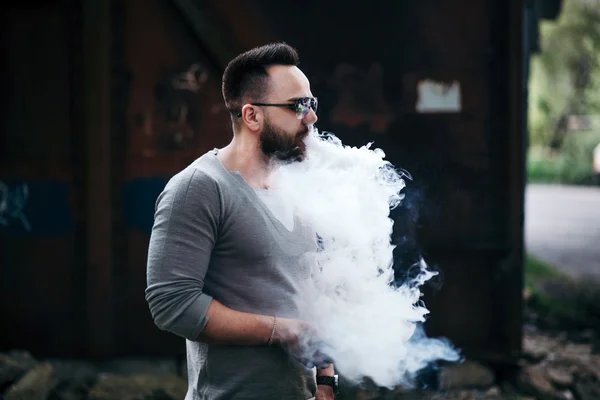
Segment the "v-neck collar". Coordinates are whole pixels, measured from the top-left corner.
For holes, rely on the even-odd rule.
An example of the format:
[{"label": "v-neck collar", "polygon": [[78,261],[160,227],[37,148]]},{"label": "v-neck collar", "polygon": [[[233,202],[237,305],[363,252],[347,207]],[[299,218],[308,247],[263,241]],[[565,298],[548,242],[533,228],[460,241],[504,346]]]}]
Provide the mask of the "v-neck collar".
[{"label": "v-neck collar", "polygon": [[[288,235],[297,233],[300,227],[300,223],[295,213],[293,215],[293,227],[291,231],[273,214],[270,208],[266,205],[255,191],[255,189],[251,186],[247,182],[239,171],[231,171],[227,170],[219,158],[217,157],[218,149],[214,148],[210,153],[211,158],[214,158],[215,163],[224,171],[238,182],[242,188],[254,201],[269,218],[276,230],[283,235]],[[261,190],[270,190],[268,189],[258,189]]]}]

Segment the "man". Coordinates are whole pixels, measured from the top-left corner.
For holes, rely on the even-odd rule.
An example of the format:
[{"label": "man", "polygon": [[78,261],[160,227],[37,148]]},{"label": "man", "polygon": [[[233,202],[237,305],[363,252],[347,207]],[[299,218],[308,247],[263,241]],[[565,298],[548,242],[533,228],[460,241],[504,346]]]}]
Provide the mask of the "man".
[{"label": "man", "polygon": [[207,152],[171,179],[157,200],[155,218],[149,247],[146,297],[156,326],[185,338],[188,368],[188,399],[333,399],[337,381],[332,364],[309,368],[311,361],[302,350],[310,328],[298,315],[302,283],[308,279],[310,268],[303,255],[316,249],[314,234],[291,214],[269,186],[270,176],[279,163],[302,162],[306,149],[302,140],[316,121],[317,100],[312,95],[308,79],[297,66],[299,62],[297,51],[284,43],[275,43],[253,49],[231,60],[224,72],[222,87],[225,104],[232,114],[233,139],[226,147]]}]

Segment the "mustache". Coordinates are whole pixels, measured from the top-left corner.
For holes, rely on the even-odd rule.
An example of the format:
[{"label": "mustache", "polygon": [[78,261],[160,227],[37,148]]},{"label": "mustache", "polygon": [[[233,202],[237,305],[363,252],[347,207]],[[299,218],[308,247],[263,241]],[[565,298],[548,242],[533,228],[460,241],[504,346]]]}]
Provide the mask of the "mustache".
[{"label": "mustache", "polygon": [[307,136],[310,130],[310,128],[308,127],[306,127],[296,135],[298,136],[296,137],[301,138]]}]

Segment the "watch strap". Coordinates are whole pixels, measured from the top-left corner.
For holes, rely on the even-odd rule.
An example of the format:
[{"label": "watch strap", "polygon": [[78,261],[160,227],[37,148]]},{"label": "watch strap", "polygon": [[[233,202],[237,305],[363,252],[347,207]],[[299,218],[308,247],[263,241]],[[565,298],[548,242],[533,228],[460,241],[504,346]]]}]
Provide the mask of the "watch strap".
[{"label": "watch strap", "polygon": [[331,376],[317,376],[317,384],[320,385],[326,385],[334,387],[336,382],[335,381],[335,377]]},{"label": "watch strap", "polygon": [[331,386],[333,389],[335,394],[337,394],[339,390],[338,382],[338,378],[336,374],[335,376],[317,376],[316,379],[317,385],[324,385]]}]

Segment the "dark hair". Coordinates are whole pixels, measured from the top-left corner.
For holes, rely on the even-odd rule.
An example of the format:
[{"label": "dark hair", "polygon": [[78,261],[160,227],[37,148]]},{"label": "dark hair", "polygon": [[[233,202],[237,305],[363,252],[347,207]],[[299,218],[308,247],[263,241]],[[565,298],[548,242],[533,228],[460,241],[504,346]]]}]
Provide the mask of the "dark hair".
[{"label": "dark hair", "polygon": [[269,84],[267,68],[273,65],[284,65],[297,66],[299,63],[299,56],[295,49],[283,42],[278,43],[273,43],[258,47],[252,49],[239,55],[229,62],[223,74],[222,83],[222,93],[226,106],[233,115],[238,114],[241,110],[244,100],[261,102]]}]

